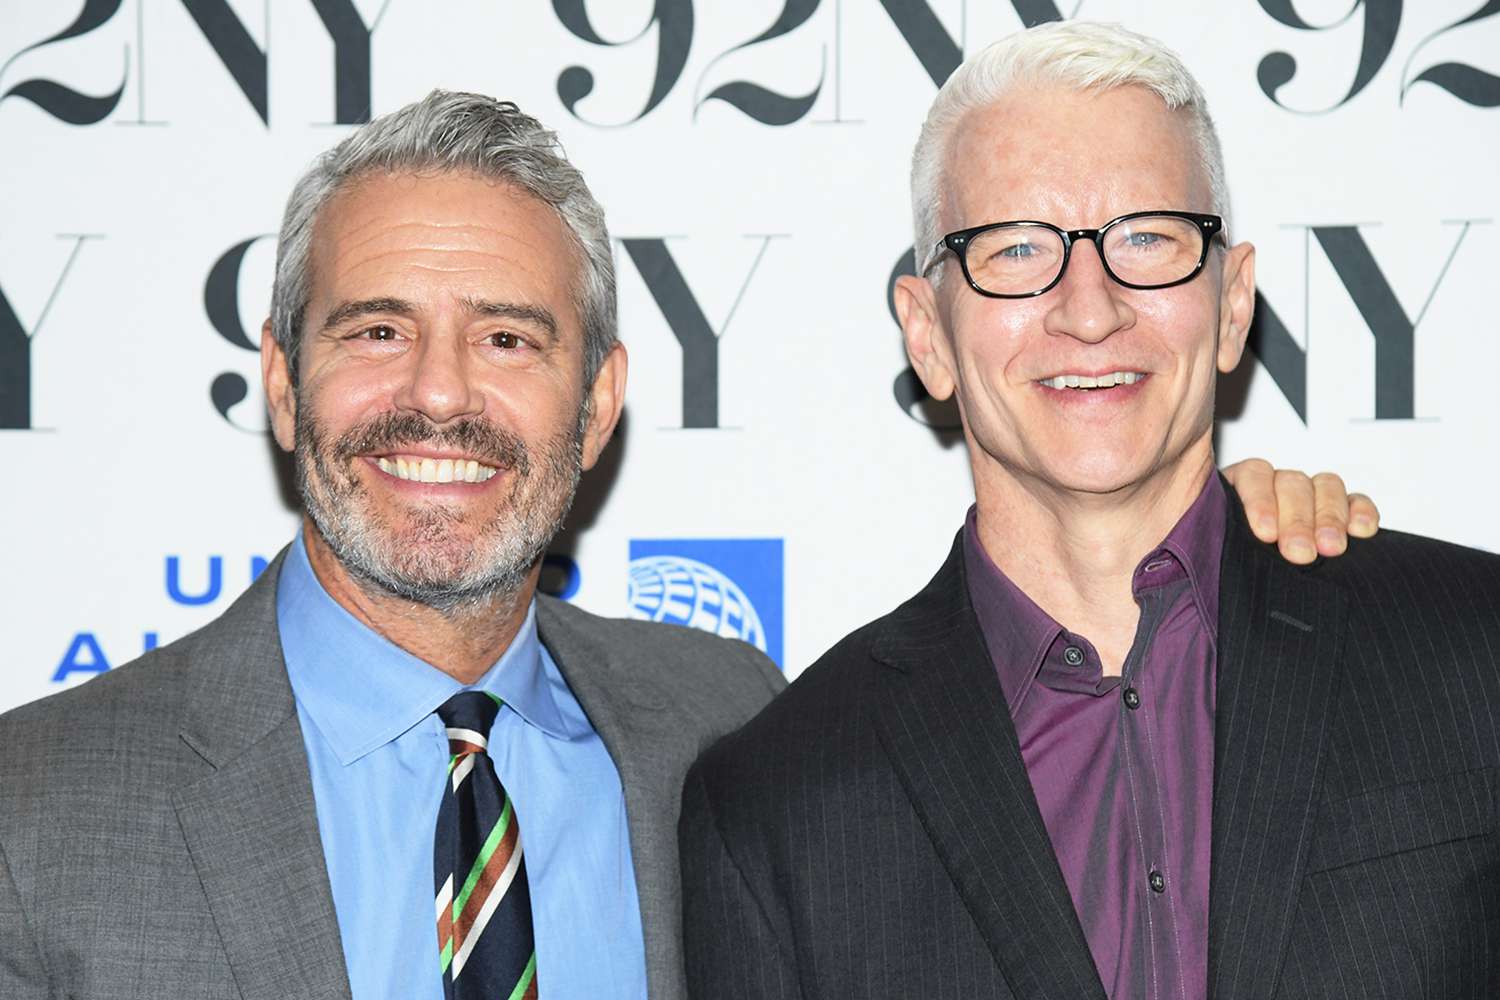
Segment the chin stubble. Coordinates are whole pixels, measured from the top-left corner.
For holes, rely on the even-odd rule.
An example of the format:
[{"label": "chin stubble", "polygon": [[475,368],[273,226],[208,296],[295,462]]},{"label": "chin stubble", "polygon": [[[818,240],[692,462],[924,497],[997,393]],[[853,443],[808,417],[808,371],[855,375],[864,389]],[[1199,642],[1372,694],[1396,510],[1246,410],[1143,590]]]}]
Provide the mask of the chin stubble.
[{"label": "chin stubble", "polygon": [[[365,590],[408,600],[454,617],[518,597],[530,572],[565,521],[581,475],[584,412],[573,428],[548,439],[534,457],[519,436],[476,417],[441,426],[417,414],[387,413],[357,425],[332,441],[305,402],[299,404],[295,453],[298,484],[305,510],[340,563]],[[462,532],[466,519],[461,508],[440,504],[410,509],[399,537],[351,466],[360,455],[420,445],[460,451],[512,476],[508,495],[494,519],[471,536]]]}]

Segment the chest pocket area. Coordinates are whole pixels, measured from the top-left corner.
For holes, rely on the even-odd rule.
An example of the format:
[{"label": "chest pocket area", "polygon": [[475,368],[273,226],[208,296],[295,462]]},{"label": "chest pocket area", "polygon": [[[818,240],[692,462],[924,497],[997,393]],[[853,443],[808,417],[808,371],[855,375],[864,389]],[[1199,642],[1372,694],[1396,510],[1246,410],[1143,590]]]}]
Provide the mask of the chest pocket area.
[{"label": "chest pocket area", "polygon": [[1494,768],[1484,768],[1373,790],[1324,805],[1316,827],[1307,870],[1309,874],[1328,871],[1363,862],[1486,835],[1494,831]]}]

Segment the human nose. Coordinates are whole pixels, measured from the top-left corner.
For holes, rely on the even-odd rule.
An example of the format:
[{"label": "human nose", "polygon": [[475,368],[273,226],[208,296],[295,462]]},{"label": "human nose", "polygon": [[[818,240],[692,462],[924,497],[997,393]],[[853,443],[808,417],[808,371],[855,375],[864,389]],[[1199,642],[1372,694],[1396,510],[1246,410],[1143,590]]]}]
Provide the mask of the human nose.
[{"label": "human nose", "polygon": [[1049,296],[1053,302],[1044,319],[1044,328],[1049,333],[1068,336],[1089,343],[1098,343],[1115,333],[1134,325],[1135,313],[1122,296],[1122,287],[1113,280],[1105,270],[1097,245],[1092,240],[1079,240],[1073,244],[1065,272]]},{"label": "human nose", "polygon": [[482,409],[483,397],[471,380],[461,337],[440,335],[422,336],[411,356],[411,368],[395,399],[398,408],[421,413],[436,423],[442,423],[462,417],[475,415]]}]

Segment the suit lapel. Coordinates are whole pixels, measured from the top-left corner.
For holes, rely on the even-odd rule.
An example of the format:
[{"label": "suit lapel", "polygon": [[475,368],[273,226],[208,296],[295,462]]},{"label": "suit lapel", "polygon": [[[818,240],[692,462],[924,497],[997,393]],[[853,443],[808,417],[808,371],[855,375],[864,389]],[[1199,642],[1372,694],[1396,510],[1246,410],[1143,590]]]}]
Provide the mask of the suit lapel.
[{"label": "suit lapel", "polygon": [[924,591],[893,614],[872,652],[884,665],[870,686],[871,708],[884,746],[940,858],[1018,1000],[1058,997],[1103,999],[1105,995],[1054,854],[1024,766],[1012,721],[968,596],[960,535],[946,564]]},{"label": "suit lapel", "polygon": [[1209,956],[1210,995],[1220,1000],[1253,1000],[1273,996],[1307,859],[1328,719],[1339,677],[1338,650],[1345,609],[1341,590],[1290,566],[1250,536],[1239,502],[1232,497],[1221,575],[1216,714]]},{"label": "suit lapel", "polygon": [[675,821],[681,797],[679,749],[683,727],[678,724],[669,695],[648,671],[634,671],[622,677],[610,652],[569,619],[582,613],[559,601],[538,596],[538,634],[616,765],[622,786],[647,959],[648,984],[651,996],[686,996],[681,954],[680,868]]},{"label": "suit lapel", "polygon": [[350,991],[320,838],[303,740],[281,652],[274,611],[280,557],[213,627],[198,633],[182,733],[183,754],[195,754],[203,764],[204,777],[174,793],[173,804],[241,994],[247,1000],[283,1000],[289,998],[348,1000]]}]

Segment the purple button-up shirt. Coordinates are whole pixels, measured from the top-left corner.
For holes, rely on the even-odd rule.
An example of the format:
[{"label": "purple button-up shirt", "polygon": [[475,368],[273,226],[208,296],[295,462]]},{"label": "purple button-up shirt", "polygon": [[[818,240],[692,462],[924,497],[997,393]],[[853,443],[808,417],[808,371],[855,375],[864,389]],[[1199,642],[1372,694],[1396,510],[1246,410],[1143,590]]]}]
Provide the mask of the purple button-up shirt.
[{"label": "purple button-up shirt", "polygon": [[970,595],[1016,729],[1031,785],[1097,969],[1111,1000],[1189,1000],[1206,996],[1218,588],[1227,503],[1219,477],[1212,474],[1201,493],[1163,542],[1139,563],[1131,586],[1142,615],[1120,677],[1104,677],[1095,647],[1048,616],[997,568],[979,541],[972,508],[965,527],[965,562]]}]

